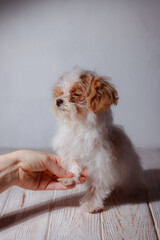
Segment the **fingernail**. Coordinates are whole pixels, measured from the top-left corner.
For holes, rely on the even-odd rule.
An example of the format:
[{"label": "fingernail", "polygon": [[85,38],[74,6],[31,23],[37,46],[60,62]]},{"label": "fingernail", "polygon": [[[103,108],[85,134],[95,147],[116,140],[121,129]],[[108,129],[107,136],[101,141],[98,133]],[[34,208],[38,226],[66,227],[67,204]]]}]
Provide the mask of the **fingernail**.
[{"label": "fingernail", "polygon": [[81,177],[80,180],[81,183],[83,183],[87,180],[83,177]]}]

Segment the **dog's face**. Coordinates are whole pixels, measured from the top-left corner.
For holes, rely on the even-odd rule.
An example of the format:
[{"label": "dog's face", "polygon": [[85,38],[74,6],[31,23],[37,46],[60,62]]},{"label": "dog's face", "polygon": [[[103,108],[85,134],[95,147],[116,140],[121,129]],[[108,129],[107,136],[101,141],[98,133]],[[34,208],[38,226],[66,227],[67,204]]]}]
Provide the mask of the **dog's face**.
[{"label": "dog's face", "polygon": [[69,73],[66,73],[60,78],[58,82],[53,88],[53,111],[56,116],[64,120],[73,120],[71,121],[80,120],[84,120],[90,111],[95,114],[98,114],[103,111],[107,110],[112,103],[116,105],[118,101],[118,97],[117,92],[113,86],[109,82],[107,77],[101,77],[91,72],[75,70]]}]

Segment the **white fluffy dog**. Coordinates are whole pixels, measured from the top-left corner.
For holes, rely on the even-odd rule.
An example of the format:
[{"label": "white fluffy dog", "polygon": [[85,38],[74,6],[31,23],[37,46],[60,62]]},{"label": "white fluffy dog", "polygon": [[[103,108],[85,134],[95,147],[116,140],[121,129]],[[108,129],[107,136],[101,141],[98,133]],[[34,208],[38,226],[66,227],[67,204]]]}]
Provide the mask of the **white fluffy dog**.
[{"label": "white fluffy dog", "polygon": [[141,174],[141,167],[139,163],[139,158],[130,140],[126,135],[121,127],[114,125],[110,106],[113,104],[117,105],[118,97],[117,92],[107,77],[98,76],[96,73],[82,70],[74,67],[73,71],[65,73],[59,80],[53,89],[53,112],[61,121],[56,135],[53,140],[53,148],[56,153],[62,157],[61,165],[68,170],[74,173],[74,177],[70,179],[58,179],[68,186],[76,182],[77,182],[83,167],[87,167],[89,178],[87,182],[88,184],[88,188],[86,193],[80,202],[81,206],[84,211],[93,212],[103,209],[104,205],[104,200],[112,191],[118,187],[132,189],[139,181],[139,177]]}]

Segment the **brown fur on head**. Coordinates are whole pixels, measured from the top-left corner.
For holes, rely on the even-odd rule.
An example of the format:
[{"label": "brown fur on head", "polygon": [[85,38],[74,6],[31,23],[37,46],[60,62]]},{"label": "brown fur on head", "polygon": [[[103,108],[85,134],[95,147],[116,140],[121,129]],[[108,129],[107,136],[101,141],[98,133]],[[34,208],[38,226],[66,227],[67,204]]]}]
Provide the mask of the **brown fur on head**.
[{"label": "brown fur on head", "polygon": [[76,82],[70,90],[70,101],[76,103],[82,103],[82,102],[87,104],[88,109],[96,113],[102,112],[103,111],[109,108],[111,104],[112,104],[116,105],[118,101],[118,95],[116,89],[109,83],[108,78],[104,77],[95,76],[91,74],[82,74],[79,76],[80,80],[81,81]]},{"label": "brown fur on head", "polygon": [[116,90],[109,82],[107,78],[106,81],[104,77],[93,77],[91,81],[89,89],[87,93],[87,103],[88,109],[96,113],[103,111],[109,108],[112,104],[116,105],[118,101],[118,95]]},{"label": "brown fur on head", "polygon": [[[117,104],[118,100],[118,95],[116,90],[113,86],[109,81],[108,77],[102,77],[98,76],[94,73],[88,71],[84,71],[74,76],[64,74],[64,76],[60,77],[59,82],[54,86],[53,91],[53,96],[54,100],[53,109],[56,114],[64,115],[66,113],[69,119],[69,112],[72,112],[72,116],[74,113],[76,117],[81,118],[85,118],[87,110],[91,111],[97,114],[108,109],[111,104]],[[57,104],[57,100],[61,102],[61,104]]]}]

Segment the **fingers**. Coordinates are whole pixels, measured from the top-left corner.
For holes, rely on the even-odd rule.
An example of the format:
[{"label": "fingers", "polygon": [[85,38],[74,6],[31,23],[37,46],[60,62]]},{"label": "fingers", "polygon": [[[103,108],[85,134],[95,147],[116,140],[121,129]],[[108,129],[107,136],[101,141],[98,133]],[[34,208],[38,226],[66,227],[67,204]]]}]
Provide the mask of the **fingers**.
[{"label": "fingers", "polygon": [[74,185],[66,186],[62,184],[64,183],[58,182],[53,181],[51,182],[47,185],[46,190],[67,190],[72,189],[75,187],[75,183]]},{"label": "fingers", "polygon": [[60,165],[61,161],[61,157],[56,155],[50,154],[46,154],[49,156],[47,157],[53,160],[53,161],[59,165]]},{"label": "fingers", "polygon": [[[77,185],[75,184],[67,186],[65,185],[61,182],[55,181],[50,182],[47,186],[46,189],[47,190],[67,190],[72,189]],[[80,184],[82,184],[87,180],[83,177],[81,177],[79,178]]]},{"label": "fingers", "polygon": [[86,178],[84,177],[80,177],[79,179],[79,183],[82,184],[86,182]]},{"label": "fingers", "polygon": [[87,178],[89,176],[87,170],[87,168],[83,168],[81,173],[81,177]]},{"label": "fingers", "polygon": [[57,177],[64,178],[69,178],[73,177],[73,173],[67,171],[56,163],[52,158],[48,158],[46,164],[48,166],[46,166],[48,170],[52,172],[52,174],[56,175]]},{"label": "fingers", "polygon": [[[52,172],[52,174],[56,175],[58,177],[63,178],[67,178],[65,177],[69,178],[73,177],[73,173],[67,171],[59,165],[61,160],[61,157],[55,155],[49,154],[48,153],[47,164],[47,169]],[[80,183],[84,183],[86,180],[86,179],[88,176],[87,168],[83,168],[80,176],[79,181]]]}]

